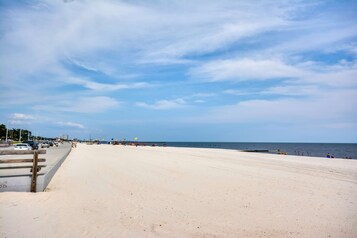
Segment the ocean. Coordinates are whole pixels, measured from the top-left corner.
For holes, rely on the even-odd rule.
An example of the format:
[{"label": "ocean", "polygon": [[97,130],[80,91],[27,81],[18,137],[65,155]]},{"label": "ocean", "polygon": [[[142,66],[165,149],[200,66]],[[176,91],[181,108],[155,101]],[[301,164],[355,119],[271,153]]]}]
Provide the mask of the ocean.
[{"label": "ocean", "polygon": [[267,151],[264,153],[278,153],[279,150],[282,153],[286,153],[289,155],[310,156],[317,157],[327,157],[327,153],[337,158],[342,158],[357,159],[357,143],[267,143],[245,142],[138,142],[140,143],[144,143],[149,146],[155,145],[158,146],[185,147],[196,148],[217,148],[221,149],[242,150],[262,150]]}]

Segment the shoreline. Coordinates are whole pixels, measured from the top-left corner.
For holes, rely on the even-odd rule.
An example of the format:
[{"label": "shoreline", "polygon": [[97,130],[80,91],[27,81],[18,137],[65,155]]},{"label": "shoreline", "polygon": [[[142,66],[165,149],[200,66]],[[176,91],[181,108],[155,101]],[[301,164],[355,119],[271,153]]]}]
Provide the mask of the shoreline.
[{"label": "shoreline", "polygon": [[[327,158],[328,155],[333,158],[350,159],[357,159],[357,143],[286,143],[264,142],[164,142],[154,141],[150,142],[140,141],[113,141],[112,143],[131,145],[146,146],[151,146],[185,148],[204,148],[223,149],[245,151],[253,151],[258,150],[262,153],[271,154],[283,154],[300,156],[317,157]],[[112,142],[106,141],[99,141],[99,143],[107,144]]]},{"label": "shoreline", "polygon": [[316,157],[287,156],[241,152],[232,150],[167,147],[142,147],[103,145],[99,146],[79,144],[72,151],[57,172],[50,183],[46,192],[33,194],[29,193],[6,192],[0,194],[0,235],[5,237],[48,237],[232,237],[329,237],[353,237],[357,232],[357,218],[355,197],[357,197],[357,160],[335,160]]}]

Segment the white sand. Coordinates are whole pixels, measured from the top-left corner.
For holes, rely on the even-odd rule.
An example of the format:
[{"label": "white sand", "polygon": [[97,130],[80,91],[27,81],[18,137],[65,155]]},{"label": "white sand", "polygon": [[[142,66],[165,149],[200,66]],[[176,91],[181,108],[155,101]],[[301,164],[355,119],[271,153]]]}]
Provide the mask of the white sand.
[{"label": "white sand", "polygon": [[300,157],[237,152],[230,150],[117,146],[107,145],[79,145],[71,153],[51,182],[47,192],[34,194],[6,192],[0,194],[0,237],[14,238],[22,237],[191,237],[357,237],[357,160],[349,160]]}]

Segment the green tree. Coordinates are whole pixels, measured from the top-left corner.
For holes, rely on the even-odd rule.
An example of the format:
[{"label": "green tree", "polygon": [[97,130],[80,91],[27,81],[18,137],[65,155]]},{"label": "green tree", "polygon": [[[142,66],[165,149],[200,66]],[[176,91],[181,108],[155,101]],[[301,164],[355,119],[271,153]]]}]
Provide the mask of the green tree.
[{"label": "green tree", "polygon": [[1,139],[5,139],[6,137],[6,126],[4,124],[0,124],[0,137]]},{"label": "green tree", "polygon": [[[30,139],[32,139],[32,132],[29,130],[17,128],[11,128],[13,129],[8,129],[8,139],[13,139],[11,140],[19,141],[20,139],[20,130],[21,132],[21,140],[24,141]],[[0,124],[0,139],[5,139],[6,137],[6,125],[2,124]]]}]

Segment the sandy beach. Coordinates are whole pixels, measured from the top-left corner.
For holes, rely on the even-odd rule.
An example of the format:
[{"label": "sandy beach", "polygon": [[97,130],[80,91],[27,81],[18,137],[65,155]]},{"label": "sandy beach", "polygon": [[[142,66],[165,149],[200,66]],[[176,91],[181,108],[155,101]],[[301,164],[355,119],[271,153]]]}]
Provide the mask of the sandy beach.
[{"label": "sandy beach", "polygon": [[28,237],[352,237],[357,237],[357,160],[332,159],[249,153],[230,150],[157,147],[141,147],[79,144],[70,154],[50,183],[46,192],[38,193],[5,192],[0,194],[0,236],[9,238]]}]

